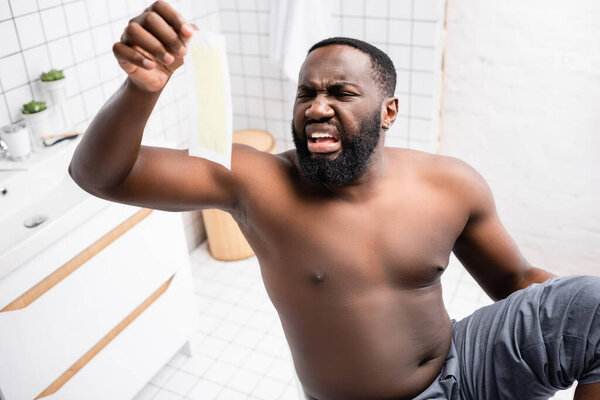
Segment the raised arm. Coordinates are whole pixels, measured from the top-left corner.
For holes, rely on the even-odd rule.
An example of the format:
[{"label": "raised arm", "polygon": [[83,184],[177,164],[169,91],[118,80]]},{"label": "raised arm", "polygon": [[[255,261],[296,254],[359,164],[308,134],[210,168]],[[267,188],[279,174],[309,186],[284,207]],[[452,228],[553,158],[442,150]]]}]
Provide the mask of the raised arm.
[{"label": "raised arm", "polygon": [[[187,21],[165,2],[158,1],[129,22],[119,42],[112,47],[121,68],[129,75],[125,82],[100,110],[88,128],[76,150],[69,168],[69,173],[77,184],[90,193],[109,200],[148,207],[169,210],[187,210],[210,207],[220,208],[230,211],[236,206],[239,186],[235,174],[216,164],[203,159],[188,156],[187,151],[141,146],[142,135],[148,119],[162,90],[175,70],[183,64],[183,57],[186,52],[186,41],[193,36],[193,28]],[[249,152],[238,148],[238,153]]]},{"label": "raised arm", "polygon": [[541,282],[555,276],[541,269],[533,267],[525,259],[499,219],[491,190],[482,177],[474,170],[466,164],[457,161],[451,170],[455,173],[453,178],[455,189],[466,201],[469,217],[464,229],[454,245],[454,253],[469,272],[491,298],[497,300],[504,298],[514,291],[524,288],[533,283]]}]

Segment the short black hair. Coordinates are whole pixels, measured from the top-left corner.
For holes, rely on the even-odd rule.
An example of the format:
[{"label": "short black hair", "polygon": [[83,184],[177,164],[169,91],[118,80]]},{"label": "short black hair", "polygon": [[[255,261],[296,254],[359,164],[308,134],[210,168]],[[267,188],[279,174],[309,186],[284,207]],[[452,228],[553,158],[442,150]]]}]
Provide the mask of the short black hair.
[{"label": "short black hair", "polygon": [[318,42],[309,49],[307,55],[317,48],[333,45],[345,45],[353,47],[368,55],[371,60],[373,77],[379,86],[381,93],[388,98],[394,95],[396,83],[396,71],[393,62],[386,53],[374,46],[366,42],[357,39],[345,37],[332,37]]}]

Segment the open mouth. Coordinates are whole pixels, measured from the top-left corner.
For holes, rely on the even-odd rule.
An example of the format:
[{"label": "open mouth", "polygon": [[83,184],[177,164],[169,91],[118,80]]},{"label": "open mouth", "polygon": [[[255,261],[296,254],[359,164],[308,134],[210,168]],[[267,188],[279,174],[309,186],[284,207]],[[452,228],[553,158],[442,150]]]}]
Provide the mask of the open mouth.
[{"label": "open mouth", "polygon": [[339,138],[337,130],[329,124],[314,123],[307,126],[305,131],[307,140],[307,144],[308,150],[312,153],[322,153],[320,154],[332,153],[341,150],[341,141]]},{"label": "open mouth", "polygon": [[341,141],[333,136],[327,133],[315,132],[307,136],[308,146],[308,150],[313,153],[331,153],[337,151],[341,149]]}]

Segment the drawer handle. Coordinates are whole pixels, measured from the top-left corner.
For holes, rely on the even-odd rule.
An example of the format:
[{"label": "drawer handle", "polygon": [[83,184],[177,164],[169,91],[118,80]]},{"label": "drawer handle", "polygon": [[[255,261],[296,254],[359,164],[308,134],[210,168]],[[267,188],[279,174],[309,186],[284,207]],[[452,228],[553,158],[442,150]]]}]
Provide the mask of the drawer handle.
[{"label": "drawer handle", "polygon": [[122,331],[142,313],[147,308],[166,291],[174,277],[174,275],[162,285],[143,302],[118,324],[86,353],[70,367],[40,394],[34,399],[39,399],[53,394],[61,388],[66,383],[84,366],[98,353],[106,346]]},{"label": "drawer handle", "polygon": [[28,306],[53,287],[59,283],[85,263],[152,213],[152,209],[142,209],[133,215],[92,244],[27,291],[0,310],[0,312],[13,311],[22,309]]}]

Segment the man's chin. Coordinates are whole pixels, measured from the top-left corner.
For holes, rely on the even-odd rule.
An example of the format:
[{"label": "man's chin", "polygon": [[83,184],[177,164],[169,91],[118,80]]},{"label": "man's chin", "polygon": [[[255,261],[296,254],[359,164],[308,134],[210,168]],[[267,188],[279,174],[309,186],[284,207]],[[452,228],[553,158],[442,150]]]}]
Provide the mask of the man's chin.
[{"label": "man's chin", "polygon": [[334,160],[338,158],[341,154],[342,153],[341,149],[336,151],[326,153],[322,152],[309,152],[309,154],[311,159],[326,160]]}]

